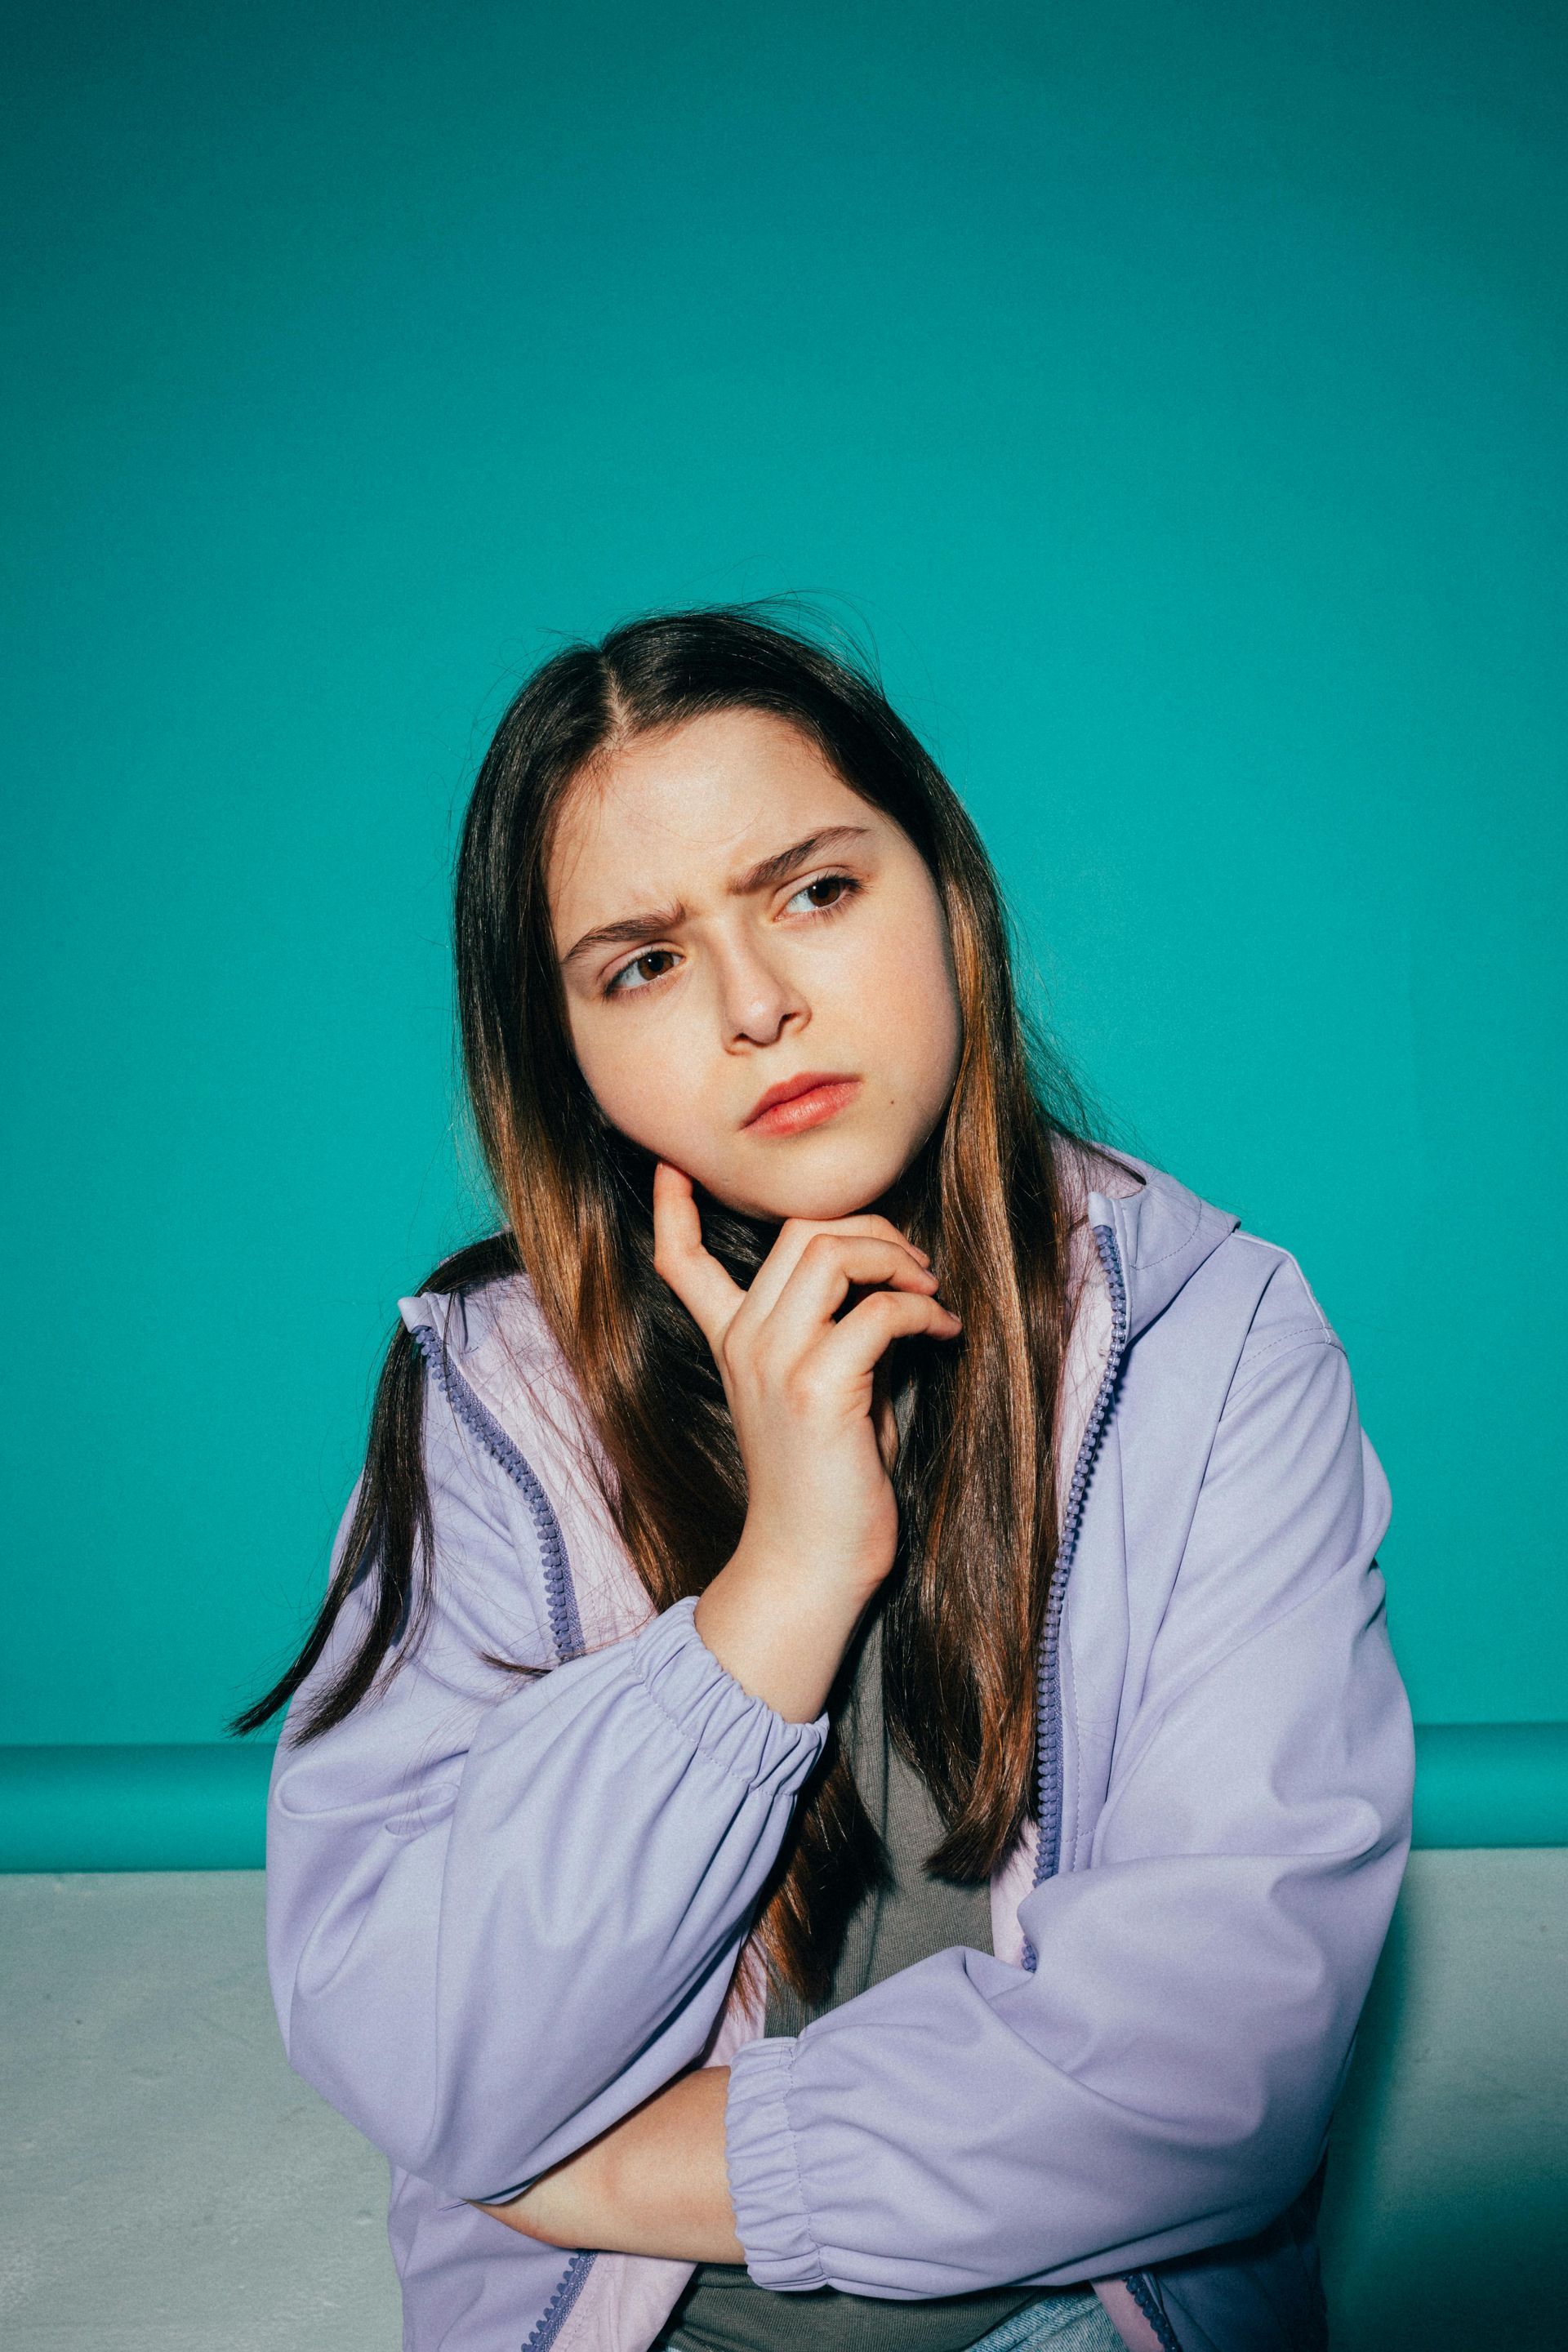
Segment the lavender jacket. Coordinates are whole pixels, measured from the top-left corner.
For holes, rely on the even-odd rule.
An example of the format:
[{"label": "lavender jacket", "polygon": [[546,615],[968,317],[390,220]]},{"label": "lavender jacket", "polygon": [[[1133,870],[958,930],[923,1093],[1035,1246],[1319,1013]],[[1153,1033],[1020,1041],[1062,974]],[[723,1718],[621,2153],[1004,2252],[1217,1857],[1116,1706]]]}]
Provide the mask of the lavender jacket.
[{"label": "lavender jacket", "polygon": [[[479,2212],[575,2150],[693,2063],[729,2063],[728,2162],[739,2234],[758,2284],[913,2299],[1017,2282],[1093,2284],[1134,2352],[1294,2352],[1324,2340],[1310,2219],[1329,2122],[1408,1851],[1414,1746],[1374,1555],[1388,1521],[1387,1484],[1362,1432],[1346,1360],[1293,1259],[1141,1160],[1098,1155],[1080,1173],[1082,1288],[1057,1438],[1065,1505],[1056,1605],[1042,1645],[1036,1821],[992,1884],[993,1950],[945,1949],[782,2040],[733,1991],[736,1959],[826,1725],[788,1723],[737,1685],[700,1640],[689,1601],[654,1616],[596,1493],[585,1423],[524,1280],[402,1302],[430,1367],[426,1441],[437,1540],[437,1605],[422,1644],[382,1694],[314,1744],[279,1746],[268,1821],[268,1960],[290,2063],[390,2158],[390,2238],[404,2289],[405,2352],[647,2352],[689,2273],[686,2263],[548,2248]],[[300,1706],[361,1631],[356,1595]],[[551,1668],[521,1685],[487,1658]]]}]

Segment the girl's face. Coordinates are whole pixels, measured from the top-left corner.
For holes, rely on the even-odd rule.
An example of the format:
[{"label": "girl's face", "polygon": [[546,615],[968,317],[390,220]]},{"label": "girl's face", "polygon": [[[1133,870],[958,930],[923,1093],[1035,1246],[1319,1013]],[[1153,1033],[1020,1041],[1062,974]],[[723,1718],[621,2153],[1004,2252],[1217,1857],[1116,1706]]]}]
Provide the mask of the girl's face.
[{"label": "girl's face", "polygon": [[732,1207],[767,1218],[835,1218],[860,1211],[887,1192],[942,1118],[957,1073],[961,1024],[947,929],[934,882],[921,855],[895,822],[852,793],[805,736],[779,718],[741,709],[704,717],[636,740],[589,772],[566,802],[552,845],[547,885],[574,1052],[588,1085],[611,1124]]}]

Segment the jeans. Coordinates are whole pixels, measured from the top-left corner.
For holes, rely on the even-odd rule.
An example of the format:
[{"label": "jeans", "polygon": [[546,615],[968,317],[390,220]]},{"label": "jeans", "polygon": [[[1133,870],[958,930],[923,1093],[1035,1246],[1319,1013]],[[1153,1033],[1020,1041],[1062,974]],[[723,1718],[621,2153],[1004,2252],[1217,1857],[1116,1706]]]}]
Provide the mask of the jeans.
[{"label": "jeans", "polygon": [[1068,2291],[1047,2295],[1016,2314],[971,2347],[971,2352],[1037,2352],[1037,2347],[1051,2347],[1053,2352],[1125,2352],[1123,2340],[1092,2291]]}]

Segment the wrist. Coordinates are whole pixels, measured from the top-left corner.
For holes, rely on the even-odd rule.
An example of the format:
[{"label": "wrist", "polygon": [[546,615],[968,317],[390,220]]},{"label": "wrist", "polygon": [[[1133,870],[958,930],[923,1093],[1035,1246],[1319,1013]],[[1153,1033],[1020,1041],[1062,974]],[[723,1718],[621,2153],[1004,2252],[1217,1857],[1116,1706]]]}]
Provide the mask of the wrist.
[{"label": "wrist", "polygon": [[885,1580],[891,1562],[865,1563],[820,1543],[809,1545],[789,1536],[748,1524],[722,1574],[740,1581],[754,1582],[780,1604],[826,1621],[841,1616],[856,1621]]},{"label": "wrist", "polygon": [[741,1687],[788,1721],[809,1722],[821,1715],[848,1643],[880,1580],[825,1574],[808,1563],[803,1570],[759,1542],[744,1542],[698,1600],[693,1622],[700,1639]]}]

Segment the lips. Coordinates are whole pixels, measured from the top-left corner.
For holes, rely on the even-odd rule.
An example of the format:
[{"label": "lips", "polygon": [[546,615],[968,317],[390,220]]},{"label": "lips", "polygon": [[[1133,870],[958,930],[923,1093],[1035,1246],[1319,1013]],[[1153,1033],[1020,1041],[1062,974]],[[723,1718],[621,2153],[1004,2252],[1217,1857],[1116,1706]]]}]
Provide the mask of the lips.
[{"label": "lips", "polygon": [[780,1135],[793,1134],[829,1119],[851,1101],[862,1084],[858,1077],[834,1073],[803,1073],[765,1091],[743,1124],[747,1132]]}]

